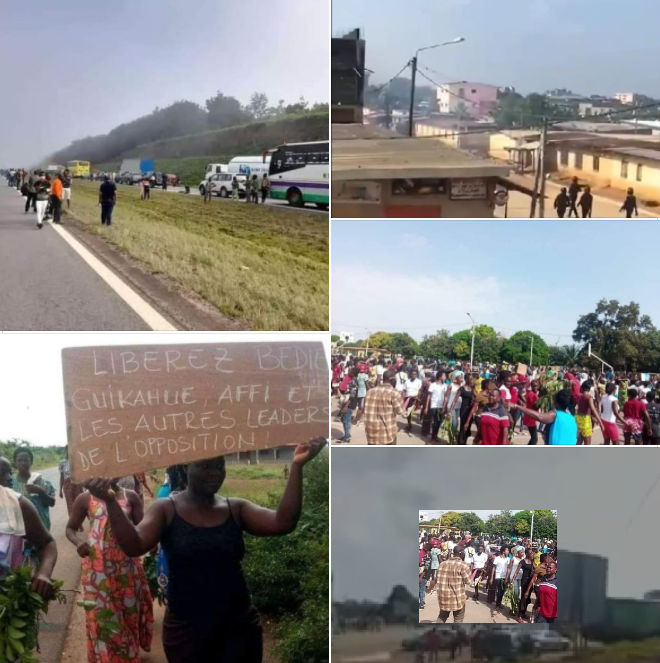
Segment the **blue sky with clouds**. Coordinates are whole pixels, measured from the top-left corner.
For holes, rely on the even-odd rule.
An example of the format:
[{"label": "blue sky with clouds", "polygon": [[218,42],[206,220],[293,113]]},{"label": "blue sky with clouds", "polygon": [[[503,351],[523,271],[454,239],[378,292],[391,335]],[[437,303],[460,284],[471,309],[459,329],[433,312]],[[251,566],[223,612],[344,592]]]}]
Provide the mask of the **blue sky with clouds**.
[{"label": "blue sky with clouds", "polygon": [[420,56],[421,62],[436,71],[440,84],[452,80],[470,80],[500,85],[513,85],[524,93],[562,87],[568,87],[585,94],[611,94],[621,91],[634,91],[660,97],[660,81],[652,65],[660,59],[660,42],[657,38],[657,26],[660,21],[660,4],[654,0],[509,0],[502,2],[492,0],[376,0],[333,0],[333,34],[339,34],[356,27],[363,28],[367,41],[367,67],[374,71],[373,82],[384,82],[397,72],[418,48],[464,35],[467,42],[429,51]]},{"label": "blue sky with clouds", "polygon": [[593,311],[600,298],[636,303],[660,327],[660,300],[658,296],[658,252],[660,228],[655,221],[488,221],[332,221],[332,332],[352,331],[357,339],[379,330],[406,331],[417,339],[446,327],[451,333],[470,327],[468,311],[478,324],[488,324],[507,336],[518,330],[530,329],[541,335],[549,344],[572,344],[571,336],[579,316]]}]

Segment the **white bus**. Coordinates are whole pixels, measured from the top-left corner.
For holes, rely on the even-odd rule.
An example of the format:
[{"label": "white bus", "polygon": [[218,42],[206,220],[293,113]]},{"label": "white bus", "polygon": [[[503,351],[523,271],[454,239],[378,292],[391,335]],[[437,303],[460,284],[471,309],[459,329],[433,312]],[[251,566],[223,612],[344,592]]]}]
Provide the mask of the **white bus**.
[{"label": "white bus", "polygon": [[329,202],[329,141],[316,141],[312,142],[284,144],[270,151],[270,162],[269,175],[271,183],[271,197],[275,199],[287,200],[290,205],[300,207],[308,203],[313,203],[321,209],[327,209]]},{"label": "white bus", "polygon": [[255,173],[260,181],[264,174],[268,174],[269,170],[270,159],[269,155],[265,161],[263,156],[239,156],[232,158],[229,162],[227,172],[237,175],[244,175],[251,178]]}]

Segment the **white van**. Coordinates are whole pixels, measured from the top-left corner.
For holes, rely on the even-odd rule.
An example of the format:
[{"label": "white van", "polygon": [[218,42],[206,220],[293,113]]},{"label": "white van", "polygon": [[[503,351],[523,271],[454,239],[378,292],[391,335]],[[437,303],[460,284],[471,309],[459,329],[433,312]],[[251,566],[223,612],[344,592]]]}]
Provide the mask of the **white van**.
[{"label": "white van", "polygon": [[225,173],[230,172],[228,169],[228,164],[216,163],[210,163],[206,165],[204,180],[206,180],[214,174],[219,173]]},{"label": "white van", "polygon": [[269,170],[271,156],[267,154],[264,160],[264,156],[239,156],[235,157],[229,161],[228,168],[228,173],[244,175],[251,177],[256,174],[261,181],[263,174],[268,174]]}]

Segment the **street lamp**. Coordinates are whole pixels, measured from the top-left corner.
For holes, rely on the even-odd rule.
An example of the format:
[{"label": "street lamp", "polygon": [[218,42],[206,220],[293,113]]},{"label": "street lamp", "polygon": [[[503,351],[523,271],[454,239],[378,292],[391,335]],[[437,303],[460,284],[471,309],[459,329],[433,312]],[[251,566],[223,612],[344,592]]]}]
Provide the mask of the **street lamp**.
[{"label": "street lamp", "polygon": [[465,37],[457,37],[455,39],[437,44],[417,49],[414,56],[409,63],[412,68],[412,78],[409,115],[409,136],[413,137],[413,117],[415,94],[415,87],[418,57],[419,52],[436,48],[443,46],[461,43],[461,42],[465,41]]},{"label": "street lamp", "polygon": [[470,370],[473,371],[474,342],[475,338],[475,323],[472,317],[469,312],[466,314],[472,322],[472,326],[471,335],[472,335],[471,342],[470,366]]}]

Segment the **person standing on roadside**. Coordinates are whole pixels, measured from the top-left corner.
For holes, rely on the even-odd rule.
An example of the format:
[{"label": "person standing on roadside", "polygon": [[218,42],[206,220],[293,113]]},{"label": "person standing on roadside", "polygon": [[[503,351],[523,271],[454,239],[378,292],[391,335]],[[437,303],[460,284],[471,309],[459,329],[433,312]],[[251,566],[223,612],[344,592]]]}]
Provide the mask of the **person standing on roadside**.
[{"label": "person standing on roadside", "polygon": [[239,190],[239,183],[236,176],[233,176],[232,181],[232,199],[238,200],[240,199]]},{"label": "person standing on roadside", "polygon": [[168,180],[167,178],[167,174],[163,172],[161,175],[162,181],[162,185],[163,191],[166,191],[167,189]]},{"label": "person standing on roadside", "polygon": [[99,204],[101,207],[101,221],[102,225],[110,226],[112,221],[112,215],[114,207],[116,203],[116,184],[111,180],[109,175],[106,175],[104,181],[100,186],[99,191]]},{"label": "person standing on roadside", "polygon": [[586,186],[578,203],[578,205],[582,211],[582,218],[591,218],[592,214],[593,196],[590,191],[590,187]]},{"label": "person standing on roadside", "polygon": [[49,185],[41,170],[38,175],[38,178],[35,183],[35,203],[37,218],[37,226],[40,230],[42,228],[48,202],[49,192]]},{"label": "person standing on roadside", "polygon": [[634,194],[634,189],[631,187],[627,189],[627,195],[622,206],[619,211],[626,211],[626,218],[631,218],[634,210],[635,216],[638,216],[638,212],[636,198]]},{"label": "person standing on roadside", "polygon": [[580,187],[577,176],[573,177],[568,189],[569,207],[568,218],[571,218],[572,213],[575,213],[575,218],[578,218],[579,216],[576,204],[581,187]]},{"label": "person standing on roadside", "polygon": [[61,214],[63,194],[62,176],[58,173],[54,177],[51,186],[51,202],[53,213],[53,223],[57,224],[61,224]]},{"label": "person standing on roadside", "polygon": [[63,198],[67,203],[67,209],[71,208],[70,207],[71,193],[71,187],[72,177],[70,172],[68,168],[64,170],[62,177],[63,194]]},{"label": "person standing on roadside", "polygon": [[247,176],[245,180],[245,201],[250,204],[252,195],[251,188],[252,187],[251,180],[249,176]]},{"label": "person standing on roadside", "polygon": [[251,189],[252,197],[252,202],[258,205],[259,199],[259,189],[260,187],[257,174],[254,174],[252,177]]},{"label": "person standing on roadside", "polygon": [[267,174],[264,173],[261,183],[261,204],[265,204],[267,198],[268,198],[270,191],[270,181]]},{"label": "person standing on roadside", "polygon": [[27,183],[27,192],[25,208],[25,214],[29,211],[30,206],[32,206],[32,210],[36,212],[36,190],[35,186],[36,178],[36,173],[32,172],[29,176]]}]

